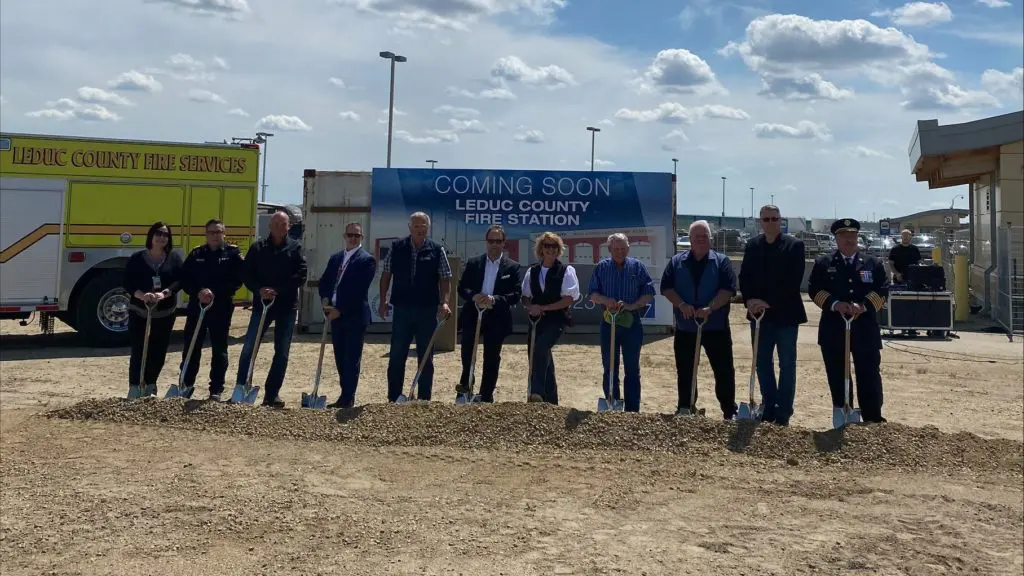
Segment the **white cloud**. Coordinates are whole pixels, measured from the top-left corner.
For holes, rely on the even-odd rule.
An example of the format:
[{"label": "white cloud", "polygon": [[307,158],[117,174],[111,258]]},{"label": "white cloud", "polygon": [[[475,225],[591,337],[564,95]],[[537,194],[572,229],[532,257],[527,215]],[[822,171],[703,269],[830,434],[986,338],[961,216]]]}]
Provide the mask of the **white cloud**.
[{"label": "white cloud", "polygon": [[664,102],[654,108],[645,110],[637,110],[622,108],[616,112],[615,117],[622,120],[645,123],[650,122],[657,122],[667,124],[690,124],[699,119],[706,118],[713,118],[739,120],[749,119],[749,115],[743,110],[722,105],[705,105],[689,108],[676,102]]},{"label": "white cloud", "polygon": [[155,67],[143,69],[148,73],[157,75],[168,76],[176,80],[205,83],[214,82],[217,77],[213,70],[227,71],[229,66],[223,58],[213,57],[209,63],[202,61],[186,53],[175,53],[167,58],[163,68]]},{"label": "white cloud", "polygon": [[613,121],[609,119],[603,119],[597,123],[598,125],[612,127],[615,125]]},{"label": "white cloud", "polygon": [[912,2],[897,8],[873,12],[871,16],[880,17],[889,17],[896,24],[902,26],[929,26],[934,24],[950,22],[953,18],[953,12],[946,3]]},{"label": "white cloud", "polygon": [[854,97],[854,91],[839,88],[834,84],[825,80],[817,72],[802,76],[783,76],[771,74],[766,74],[761,77],[762,87],[758,94],[771,98],[776,98],[784,100],[799,100],[816,101],[820,100],[839,101]]},{"label": "white cloud", "polygon": [[149,3],[159,3],[166,4],[193,14],[206,16],[215,15],[230,19],[234,19],[251,12],[247,0],[145,0]]},{"label": "white cloud", "polygon": [[1011,72],[1007,73],[992,69],[988,69],[984,71],[981,77],[981,81],[984,88],[993,95],[1006,97],[1009,100],[1014,100],[1019,103],[1021,99],[1021,95],[1024,90],[1024,68],[1020,67],[1016,67]]},{"label": "white cloud", "polygon": [[243,109],[239,108],[234,108],[227,111],[228,116],[229,115],[243,117],[249,117],[249,113]]},{"label": "white cloud", "polygon": [[458,135],[453,132],[436,130],[426,132],[427,136],[414,136],[407,131],[397,129],[394,133],[394,138],[411,144],[420,145],[431,145],[444,143],[451,144],[456,144],[460,142]]},{"label": "white cloud", "polygon": [[658,90],[668,93],[693,94],[723,94],[727,93],[706,61],[686,49],[677,48],[660,51],[649,66],[638,83],[642,90],[649,91]]},{"label": "white cloud", "polygon": [[133,105],[131,101],[121,95],[98,88],[84,86],[77,89],[78,98],[81,102],[100,104],[108,104],[124,106],[129,106]]},{"label": "white cloud", "polygon": [[857,145],[848,151],[852,156],[863,158],[870,158],[893,159],[893,156],[885,152],[869,148],[862,145]]},{"label": "white cloud", "polygon": [[277,130],[286,132],[305,131],[309,131],[313,129],[297,116],[287,115],[269,115],[261,118],[258,122],[256,128],[262,130]]},{"label": "white cloud", "polygon": [[517,96],[506,87],[484,88],[478,91],[473,91],[453,86],[449,86],[446,90],[447,95],[455,97],[461,97],[474,99],[493,100],[516,100]]},{"label": "white cloud", "polygon": [[812,139],[824,141],[829,141],[833,138],[829,129],[826,125],[806,120],[802,120],[794,126],[784,124],[772,123],[759,123],[755,125],[753,129],[757,138],[770,139],[776,138],[799,139]]},{"label": "white cloud", "polygon": [[[614,162],[598,158],[594,158],[593,163],[594,167],[609,167],[614,166]],[[591,159],[584,160],[584,164],[587,168],[591,166]]]},{"label": "white cloud", "polygon": [[463,31],[470,31],[469,25],[482,19],[505,14],[528,14],[538,17],[543,21],[549,20],[555,11],[566,5],[566,0],[457,0],[453,1],[435,0],[331,0],[333,3],[385,18],[400,28],[409,27],[431,29],[447,29]]},{"label": "white cloud", "polygon": [[190,89],[187,95],[188,100],[199,103],[211,103],[226,104],[226,100],[219,95],[210,91],[202,89]]},{"label": "white cloud", "polygon": [[527,64],[520,58],[516,56],[506,56],[495,62],[491,69],[491,76],[509,82],[517,82],[528,85],[537,86],[553,89],[576,85],[576,80],[570,72],[559,66],[551,64],[537,67],[533,67]]},{"label": "white cloud", "polygon": [[361,116],[354,111],[343,111],[339,113],[339,117],[344,120],[357,122],[361,120]]},{"label": "white cloud", "polygon": [[123,118],[100,104],[94,103],[83,105],[71,99],[63,98],[45,104],[46,108],[25,113],[26,117],[32,118],[56,120],[68,120],[75,119],[84,121],[107,122],[114,122],[119,121]]},{"label": "white cloud", "polygon": [[1012,5],[1012,3],[1006,0],[976,0],[976,3],[984,5],[990,8],[997,8],[1008,7]]},{"label": "white cloud", "polygon": [[451,127],[451,131],[458,133],[475,133],[479,134],[486,133],[489,131],[483,124],[481,121],[475,119],[465,120],[452,118],[447,121]]},{"label": "white cloud", "polygon": [[539,130],[526,130],[526,131],[518,133],[514,135],[514,140],[525,143],[534,144],[540,144],[545,142],[546,140],[544,133]]},{"label": "white cloud", "polygon": [[144,74],[133,69],[119,75],[108,83],[108,87],[118,90],[125,91],[140,91],[152,93],[156,93],[161,92],[163,87],[161,83],[155,79],[153,75]]},{"label": "white cloud", "polygon": [[346,88],[345,82],[341,79],[333,77],[328,78],[328,82],[337,87],[342,89]]},{"label": "white cloud", "polygon": [[447,105],[442,105],[433,109],[433,114],[442,115],[453,119],[468,120],[478,118],[480,115],[480,111],[472,108],[458,107]]},{"label": "white cloud", "polygon": [[676,152],[680,150],[680,142],[690,141],[689,139],[682,129],[674,129],[662,137],[660,146],[662,150],[669,152]]}]

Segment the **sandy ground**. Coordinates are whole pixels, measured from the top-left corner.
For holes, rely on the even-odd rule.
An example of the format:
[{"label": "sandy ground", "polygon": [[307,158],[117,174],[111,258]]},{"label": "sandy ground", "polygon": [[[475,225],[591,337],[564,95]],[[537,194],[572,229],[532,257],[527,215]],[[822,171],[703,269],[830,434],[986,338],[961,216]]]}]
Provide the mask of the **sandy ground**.
[{"label": "sandy ground", "polygon": [[[182,421],[161,415],[139,425],[101,416],[85,422],[43,417],[40,412],[126,393],[127,350],[98,350],[79,345],[66,334],[48,339],[14,322],[3,322],[0,361],[0,466],[3,488],[0,510],[0,563],[4,574],[382,574],[547,575],[551,574],[858,575],[1024,574],[1022,443],[1024,439],[1024,347],[1002,335],[963,332],[953,341],[892,341],[882,353],[887,415],[894,431],[885,443],[918,442],[925,453],[964,456],[963,464],[880,458],[885,448],[843,461],[764,450],[761,456],[741,454],[715,439],[669,451],[645,448],[643,441],[585,450],[551,449],[470,441],[493,432],[486,423],[464,422],[454,413],[422,435],[401,426],[401,412],[390,413],[395,433],[371,444],[354,437],[324,439],[286,431],[272,433],[263,409],[243,409],[223,415],[233,426],[204,430],[202,410]],[[830,427],[830,407],[815,335],[817,315],[810,306],[812,321],[800,334],[798,394],[790,441]],[[600,356],[592,337],[565,337],[555,351],[563,406],[592,411],[600,388]],[[643,349],[643,413],[671,412],[677,402],[671,338],[653,337]],[[297,336],[282,396],[292,412],[310,385],[319,349],[317,334]],[[497,402],[520,402],[525,392],[526,356],[523,338],[515,335],[506,344]],[[358,404],[380,404],[385,398],[386,343],[377,337],[366,347]],[[434,400],[451,404],[460,367],[457,352],[437,355]],[[750,365],[749,337],[738,312],[733,317],[737,381],[744,390]],[[700,366],[701,404],[718,419],[706,357]],[[160,391],[177,378],[181,336],[176,337],[160,382]],[[337,397],[337,376],[328,352],[324,385],[331,401]],[[899,425],[938,428],[921,440]],[[269,345],[257,361],[257,381],[270,365]],[[233,335],[242,336],[248,314],[236,313]],[[229,380],[242,345],[232,343]],[[762,425],[752,440],[754,446],[772,432]],[[977,454],[1008,453],[1006,459],[971,456]],[[252,417],[259,425],[237,430]],[[466,449],[450,438],[466,437]],[[288,424],[301,430],[308,419]]]}]

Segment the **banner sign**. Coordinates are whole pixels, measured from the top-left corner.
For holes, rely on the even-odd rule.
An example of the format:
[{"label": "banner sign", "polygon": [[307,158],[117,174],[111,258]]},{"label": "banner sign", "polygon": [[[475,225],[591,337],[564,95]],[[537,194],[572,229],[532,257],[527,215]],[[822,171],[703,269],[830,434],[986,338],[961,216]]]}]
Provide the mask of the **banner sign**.
[{"label": "banner sign", "polygon": [[890,236],[891,233],[889,220],[885,219],[881,219],[879,222],[879,235],[885,237]]},{"label": "banner sign", "polygon": [[424,169],[375,169],[372,173],[371,213],[372,249],[380,259],[394,240],[408,236],[408,217],[419,210],[431,218],[430,237],[464,261],[486,251],[485,232],[490,225],[500,224],[506,232],[506,254],[524,265],[534,262],[534,239],[545,231],[559,233],[565,244],[563,263],[584,265],[595,264],[608,255],[607,236],[620,231],[630,238],[631,254],[650,268],[662,268],[675,252],[672,173],[646,172]]}]

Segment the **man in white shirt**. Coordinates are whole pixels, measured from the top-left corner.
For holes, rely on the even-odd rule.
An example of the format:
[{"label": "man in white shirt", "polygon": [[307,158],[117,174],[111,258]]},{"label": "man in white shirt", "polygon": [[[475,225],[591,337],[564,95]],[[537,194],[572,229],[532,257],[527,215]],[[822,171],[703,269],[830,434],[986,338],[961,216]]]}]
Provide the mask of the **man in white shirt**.
[{"label": "man in white shirt", "polygon": [[481,342],[483,346],[483,365],[479,388],[474,386],[474,391],[478,392],[471,400],[475,402],[493,402],[501,359],[500,355],[504,340],[512,332],[512,321],[511,308],[517,304],[521,297],[520,264],[504,255],[506,237],[504,229],[499,225],[492,225],[485,234],[487,244],[486,253],[468,260],[458,285],[459,296],[465,301],[460,315],[462,332],[461,349],[463,369],[457,391],[458,396],[468,392],[473,350],[473,344],[479,307],[485,309],[481,323]]},{"label": "man in white shirt", "polygon": [[553,358],[551,351],[567,325],[572,325],[570,306],[580,298],[579,282],[574,267],[563,263],[558,259],[564,253],[564,243],[556,233],[545,232],[536,239],[535,254],[539,261],[527,270],[522,285],[523,301],[531,320],[535,322],[535,348],[532,353],[532,363],[530,375],[530,401],[558,404],[558,393]]}]

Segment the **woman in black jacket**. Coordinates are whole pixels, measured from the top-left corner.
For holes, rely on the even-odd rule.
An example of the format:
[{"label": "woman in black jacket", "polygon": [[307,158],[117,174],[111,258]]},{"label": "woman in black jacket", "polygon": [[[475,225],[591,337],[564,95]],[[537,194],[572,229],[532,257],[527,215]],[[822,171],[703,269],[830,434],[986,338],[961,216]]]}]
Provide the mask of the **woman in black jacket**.
[{"label": "woman in black jacket", "polygon": [[[131,351],[129,367],[129,397],[157,396],[156,382],[164,364],[170,336],[174,324],[177,305],[175,295],[179,289],[180,273],[183,262],[181,256],[173,250],[173,239],[169,228],[163,221],[152,224],[147,234],[146,248],[135,253],[129,258],[125,270],[123,287],[130,297],[128,328],[131,344]],[[143,353],[147,315],[151,315],[150,322],[150,331],[143,376]]]}]

